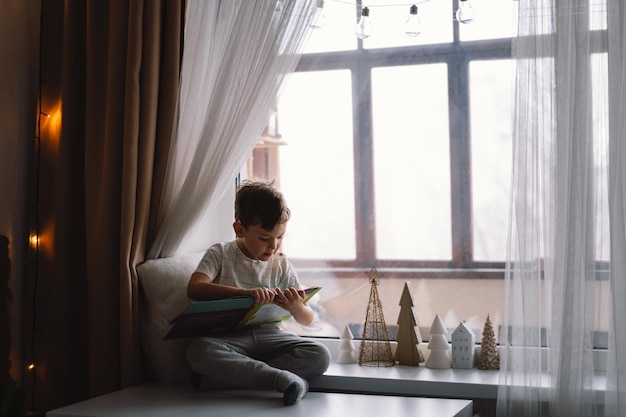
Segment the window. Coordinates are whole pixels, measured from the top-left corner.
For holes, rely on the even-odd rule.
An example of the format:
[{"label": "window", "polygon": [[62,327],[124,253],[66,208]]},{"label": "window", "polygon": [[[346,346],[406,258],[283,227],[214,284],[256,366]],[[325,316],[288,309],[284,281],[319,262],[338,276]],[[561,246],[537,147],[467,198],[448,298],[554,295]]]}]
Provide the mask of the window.
[{"label": "window", "polygon": [[[511,149],[511,37],[515,30],[514,4],[497,0],[472,0],[478,16],[472,24],[462,25],[452,19],[458,0],[420,2],[419,9],[424,29],[418,37],[407,37],[402,29],[409,7],[371,7],[370,15],[375,31],[370,38],[359,40],[353,30],[360,7],[343,1],[325,1],[325,26],[314,32],[295,74],[290,75],[278,102],[271,126],[272,137],[284,144],[271,148],[277,167],[266,166],[268,158],[253,157],[254,175],[274,172],[293,212],[283,248],[303,277],[327,288],[324,306],[328,321],[340,332],[345,321],[363,322],[370,286],[362,274],[375,266],[394,283],[382,281],[379,288],[388,323],[393,323],[404,281],[412,281],[422,326],[428,327],[436,312],[451,329],[464,319],[480,331],[488,312],[497,323],[502,295],[502,280],[506,249]],[[358,294],[358,302],[345,296]]]}]

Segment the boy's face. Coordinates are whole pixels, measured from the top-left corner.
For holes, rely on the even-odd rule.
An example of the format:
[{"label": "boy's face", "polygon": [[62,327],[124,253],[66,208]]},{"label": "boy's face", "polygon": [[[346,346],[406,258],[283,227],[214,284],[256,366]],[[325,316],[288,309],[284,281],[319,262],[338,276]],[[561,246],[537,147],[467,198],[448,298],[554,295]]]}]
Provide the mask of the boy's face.
[{"label": "boy's face", "polygon": [[254,260],[267,261],[280,248],[286,229],[286,222],[278,224],[271,230],[262,229],[259,225],[251,225],[245,228],[239,222],[235,222],[233,225],[237,238],[238,245],[245,255]]}]

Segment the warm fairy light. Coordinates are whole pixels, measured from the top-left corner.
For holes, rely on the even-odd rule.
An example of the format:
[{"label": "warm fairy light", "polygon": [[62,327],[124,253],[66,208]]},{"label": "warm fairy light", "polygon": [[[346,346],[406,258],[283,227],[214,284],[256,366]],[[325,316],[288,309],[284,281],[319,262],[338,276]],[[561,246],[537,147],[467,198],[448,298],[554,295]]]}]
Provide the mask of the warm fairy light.
[{"label": "warm fairy light", "polygon": [[61,110],[61,105],[60,101],[56,103],[55,103],[52,108],[49,116],[48,117],[50,120],[51,125],[52,123],[54,129],[58,129],[60,128],[61,118],[62,113]]},{"label": "warm fairy light", "polygon": [[26,369],[29,371],[33,371],[35,368],[35,364],[31,362],[27,364]]},{"label": "warm fairy light", "polygon": [[39,236],[35,233],[34,233],[29,236],[29,240],[30,244],[33,248],[36,248],[38,246],[39,242]]},{"label": "warm fairy light", "polygon": [[[38,233],[34,231],[29,235],[28,240],[30,247],[34,250],[41,250],[43,249],[50,250],[49,243],[52,242],[51,237],[51,232],[50,228],[45,228]],[[44,248],[43,246],[47,246]]]},{"label": "warm fairy light", "polygon": [[60,100],[46,107],[46,112],[41,112],[42,117],[41,126],[41,131],[40,135],[42,140],[51,145],[58,145],[59,139],[61,135],[62,115],[61,106],[61,102]]}]

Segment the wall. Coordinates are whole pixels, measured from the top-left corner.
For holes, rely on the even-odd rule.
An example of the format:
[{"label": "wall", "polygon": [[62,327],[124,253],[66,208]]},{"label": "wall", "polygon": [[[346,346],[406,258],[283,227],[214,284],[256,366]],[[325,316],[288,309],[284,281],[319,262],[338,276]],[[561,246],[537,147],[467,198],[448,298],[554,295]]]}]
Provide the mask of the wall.
[{"label": "wall", "polygon": [[0,234],[9,238],[9,248],[12,267],[9,285],[14,301],[10,303],[11,335],[13,346],[11,357],[11,376],[16,380],[21,381],[20,355],[22,319],[22,285],[25,272],[28,230],[28,214],[29,182],[28,178],[31,173],[31,157],[34,147],[35,123],[37,111],[38,79],[39,9],[41,2],[29,0],[0,0],[0,100]]}]

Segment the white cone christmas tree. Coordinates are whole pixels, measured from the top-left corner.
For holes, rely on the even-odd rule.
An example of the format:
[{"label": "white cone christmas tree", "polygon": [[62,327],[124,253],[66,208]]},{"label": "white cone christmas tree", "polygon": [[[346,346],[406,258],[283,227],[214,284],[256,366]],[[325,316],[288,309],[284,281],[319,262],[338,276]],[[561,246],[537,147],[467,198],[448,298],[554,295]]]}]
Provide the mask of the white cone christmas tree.
[{"label": "white cone christmas tree", "polygon": [[450,358],[447,351],[451,349],[446,337],[447,331],[439,315],[437,314],[434,319],[429,332],[431,336],[429,341],[428,348],[430,351],[430,356],[426,362],[425,366],[429,368],[443,369],[452,367],[451,366]]},{"label": "white cone christmas tree", "polygon": [[352,364],[357,363],[356,350],[353,341],[353,335],[348,326],[346,326],[343,331],[340,338],[339,354],[336,360],[337,364]]},{"label": "white cone christmas tree", "polygon": [[421,335],[417,326],[419,324],[414,309],[414,302],[411,291],[410,283],[406,281],[400,300],[400,313],[397,321],[398,327],[397,344],[395,356],[395,360],[401,365],[419,366],[419,363],[425,360],[419,345],[422,341]]}]

